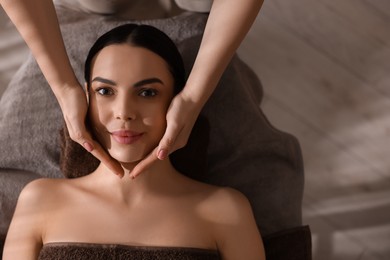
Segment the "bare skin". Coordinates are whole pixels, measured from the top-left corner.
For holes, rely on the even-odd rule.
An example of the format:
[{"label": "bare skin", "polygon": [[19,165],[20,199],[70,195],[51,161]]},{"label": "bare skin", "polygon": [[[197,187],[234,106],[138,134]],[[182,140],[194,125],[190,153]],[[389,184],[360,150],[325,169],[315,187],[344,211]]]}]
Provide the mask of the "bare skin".
[{"label": "bare skin", "polygon": [[[114,176],[102,165],[92,174],[82,178],[73,180],[56,180],[42,179],[29,184],[21,195],[7,241],[4,259],[36,259],[43,244],[54,242],[81,242],[114,244],[202,248],[219,250],[223,259],[264,259],[264,252],[249,203],[243,195],[232,189],[216,187],[191,180],[174,170],[167,159],[158,163],[158,174],[152,166],[149,172],[144,174],[134,181],[129,178],[119,179]],[[26,219],[25,214],[31,216]],[[23,225],[23,229],[17,228]]]},{"label": "bare skin", "polygon": [[[234,53],[251,27],[262,5],[263,0],[214,0],[211,9],[198,55],[184,90],[172,100],[166,115],[167,123],[166,130],[160,141],[149,155],[145,157],[133,171],[131,176],[135,177],[142,173],[158,159],[162,160],[176,150],[185,146],[196,119],[205,104],[213,92],[222,74]],[[87,109],[87,102],[82,96],[82,90],[70,65],[64,46],[52,0],[33,1],[29,0],[0,0],[2,6],[16,26],[30,48],[58,101],[64,116],[71,138],[93,154],[97,158],[108,166],[112,171],[122,177],[123,173],[117,161],[109,156],[91,136],[84,125]]]},{"label": "bare skin", "polygon": [[[54,242],[73,242],[201,248],[218,250],[223,259],[264,259],[264,250],[249,202],[242,194],[232,189],[216,187],[189,179],[175,170],[169,160],[157,160],[136,179],[126,178],[117,178],[102,162],[93,173],[81,178],[69,180],[40,179],[29,184],[21,193],[7,237],[5,246],[4,259],[36,259],[43,245]],[[146,49],[125,44],[107,46],[99,52],[93,61],[89,94],[90,105],[89,118],[96,136],[108,154],[120,162],[127,177],[134,168],[158,143],[164,133],[166,124],[165,115],[173,95],[173,79],[164,61],[157,55]],[[115,133],[119,128],[138,133],[132,141],[118,137]]]}]

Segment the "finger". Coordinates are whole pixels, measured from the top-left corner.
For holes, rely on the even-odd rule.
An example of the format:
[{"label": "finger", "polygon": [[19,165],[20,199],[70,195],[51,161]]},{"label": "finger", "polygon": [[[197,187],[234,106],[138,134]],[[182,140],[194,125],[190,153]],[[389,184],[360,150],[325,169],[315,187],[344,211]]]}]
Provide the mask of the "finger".
[{"label": "finger", "polygon": [[91,154],[104,164],[107,167],[115,174],[122,178],[124,175],[124,171],[120,163],[107,154],[107,153],[97,142],[93,142],[93,148],[91,152]]},{"label": "finger", "polygon": [[167,158],[170,153],[171,153],[175,143],[177,137],[180,133],[181,129],[177,124],[170,124],[168,123],[166,131],[164,135],[159,144],[157,155],[158,159],[163,160]]},{"label": "finger", "polygon": [[147,170],[152,164],[158,160],[158,159],[156,156],[157,148],[155,148],[150,154],[137,164],[131,172],[130,176],[134,179],[135,178],[143,172]]},{"label": "finger", "polygon": [[65,116],[65,121],[68,132],[71,139],[76,142],[83,146],[88,152],[90,152],[94,149],[92,140],[91,136],[86,129],[84,122],[73,121],[75,122],[75,124],[70,120],[66,117]]},{"label": "finger", "polygon": [[82,130],[76,130],[72,129],[69,131],[72,131],[71,138],[73,140],[81,145],[89,152],[106,166],[114,173],[122,178],[124,174],[124,171],[119,162],[118,162],[108,155],[106,151],[101,147],[99,143],[95,142],[91,137],[89,133],[87,132],[85,128]]}]

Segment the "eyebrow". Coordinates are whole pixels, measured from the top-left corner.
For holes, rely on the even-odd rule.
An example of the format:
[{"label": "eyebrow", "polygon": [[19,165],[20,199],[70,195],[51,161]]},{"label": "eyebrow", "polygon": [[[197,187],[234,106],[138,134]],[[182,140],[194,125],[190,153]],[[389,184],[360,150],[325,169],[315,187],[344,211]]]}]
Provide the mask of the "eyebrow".
[{"label": "eyebrow", "polygon": [[[155,78],[150,78],[142,80],[133,84],[133,87],[137,87],[135,88],[141,87],[145,85],[155,83],[159,83],[163,85],[164,85],[163,81],[158,78],[157,78],[153,77]],[[92,82],[96,81],[107,84],[115,86],[118,84],[114,81],[100,77],[95,77],[92,81]]]},{"label": "eyebrow", "polygon": [[149,84],[155,83],[159,83],[163,85],[164,85],[163,81],[157,78],[147,78],[149,79],[145,79],[138,82],[133,85],[135,87],[139,87]]},{"label": "eyebrow", "polygon": [[93,82],[97,81],[103,83],[111,85],[117,85],[117,83],[111,80],[100,77],[96,77],[91,81]]}]

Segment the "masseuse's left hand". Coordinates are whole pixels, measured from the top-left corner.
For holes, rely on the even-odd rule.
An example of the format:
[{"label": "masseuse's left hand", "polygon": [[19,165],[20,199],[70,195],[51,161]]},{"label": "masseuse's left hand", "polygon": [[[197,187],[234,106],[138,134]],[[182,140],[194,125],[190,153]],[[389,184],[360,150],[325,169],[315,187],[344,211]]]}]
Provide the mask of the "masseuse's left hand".
[{"label": "masseuse's left hand", "polygon": [[166,158],[169,154],[182,147],[186,144],[196,119],[199,114],[201,109],[213,92],[231,58],[249,30],[255,19],[262,5],[263,0],[245,0],[240,1],[232,0],[214,0],[207,22],[200,47],[197,56],[186,83],[187,84],[182,92],[176,96],[172,102],[167,114],[167,129],[158,147],[132,170],[131,176],[136,176],[149,167],[157,160]]},{"label": "masseuse's left hand", "polygon": [[131,177],[134,178],[149,168],[157,159],[163,160],[167,158],[169,154],[185,146],[191,133],[193,127],[201,109],[201,107],[193,101],[183,91],[176,95],[172,101],[168,109],[166,118],[167,120],[167,127],[165,133],[160,142],[158,147],[157,147],[131,171]]}]

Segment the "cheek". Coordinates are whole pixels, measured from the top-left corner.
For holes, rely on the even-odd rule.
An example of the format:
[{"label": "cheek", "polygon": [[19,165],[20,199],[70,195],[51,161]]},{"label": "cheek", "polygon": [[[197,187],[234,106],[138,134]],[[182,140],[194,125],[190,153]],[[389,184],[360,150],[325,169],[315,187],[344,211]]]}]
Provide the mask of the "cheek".
[{"label": "cheek", "polygon": [[154,106],[151,109],[150,105],[146,110],[146,108],[142,111],[144,112],[142,117],[143,119],[143,124],[148,127],[150,132],[153,133],[153,136],[158,139],[162,139],[161,138],[165,132],[167,123],[166,120],[166,114],[168,106],[165,103]]},{"label": "cheek", "polygon": [[149,110],[148,113],[147,111],[143,117],[143,124],[148,127],[152,128],[153,132],[158,132],[165,131],[166,125],[166,113],[160,109],[155,109],[157,110]]}]

